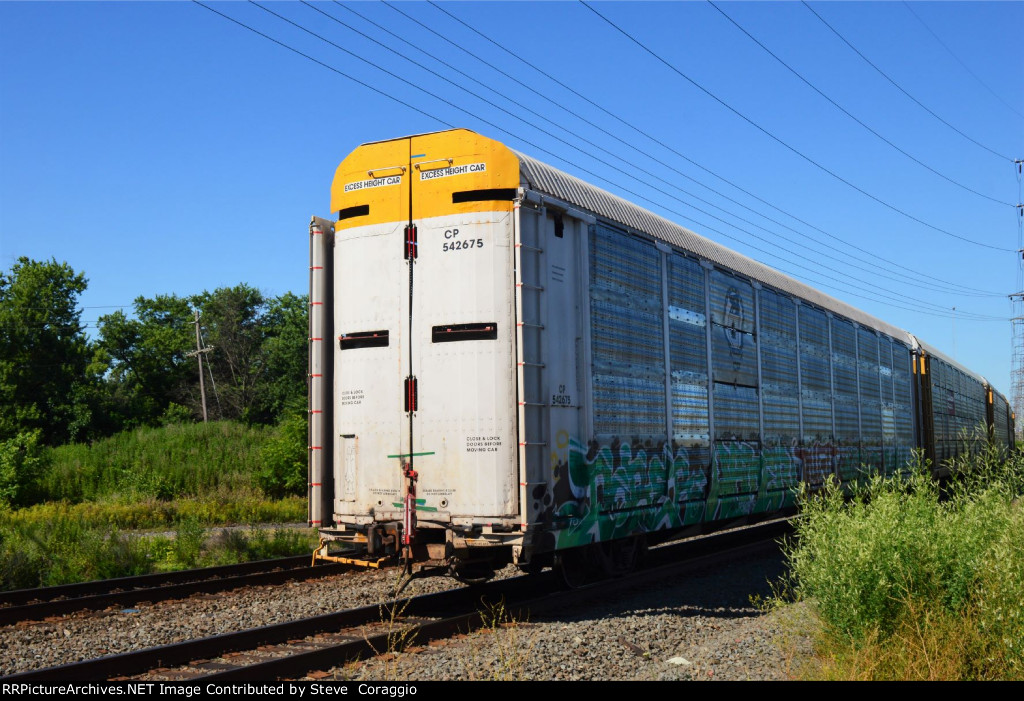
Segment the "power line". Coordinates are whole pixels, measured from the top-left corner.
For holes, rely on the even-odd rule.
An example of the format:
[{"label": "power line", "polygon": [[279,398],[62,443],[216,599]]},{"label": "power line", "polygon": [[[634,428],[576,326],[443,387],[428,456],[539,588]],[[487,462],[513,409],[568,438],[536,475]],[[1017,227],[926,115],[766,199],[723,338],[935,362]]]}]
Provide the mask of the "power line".
[{"label": "power line", "polygon": [[[850,248],[887,264],[917,278],[925,278],[954,287],[991,296],[1003,296],[1003,294],[948,282],[886,258],[837,236],[786,211],[715,172],[644,130],[627,121],[493,39],[442,7],[428,0],[433,7],[490,43],[605,114],[669,152],[764,205],[825,236]],[[703,184],[590,121],[482,59],[458,44],[386,2],[387,6],[428,30],[450,44],[499,72],[565,111],[627,146],[745,209],[810,240],[817,240],[749,207]]]},{"label": "power line", "polygon": [[[359,31],[354,29],[347,24],[328,14],[316,8],[312,8],[321,14],[355,32],[385,49],[442,79],[463,91],[480,99],[486,103],[512,117],[536,129],[584,155],[588,155],[604,165],[628,177],[646,184],[653,189],[658,192],[698,211],[740,231],[759,240],[767,242],[764,238],[732,223],[724,220],[717,216],[703,209],[681,199],[662,189],[636,177],[622,169],[602,159],[595,157],[592,153],[585,151],[552,133],[536,125],[492,102],[465,87],[458,84],[415,61],[406,56]],[[260,5],[255,2],[251,3],[295,27],[300,29],[317,38],[333,46],[342,50],[350,55],[353,55],[351,51],[343,48],[334,42],[323,37],[302,25]],[[788,249],[782,249],[798,258],[802,258],[827,270],[843,275],[846,271],[841,271],[831,267],[812,260],[804,254]],[[929,301],[923,300],[903,294],[902,298],[920,303],[926,306],[930,306],[944,310],[945,307],[933,303]],[[399,78],[404,82],[437,99],[441,99],[448,104],[452,104],[426,89],[416,86],[412,83],[404,78]],[[582,141],[613,156],[618,157],[594,143],[581,137]],[[880,272],[859,266],[852,266],[873,275],[882,276]],[[719,209],[717,206],[684,190],[677,188],[695,198],[710,205]],[[895,291],[876,284],[875,287],[885,292],[893,294],[900,294]],[[634,165],[638,170],[649,175],[653,179],[657,179],[656,175],[639,167]],[[635,196],[640,197],[640,194],[626,189],[618,184],[614,183],[612,184],[629,192]],[[843,260],[827,254],[822,254],[834,260],[848,264],[848,261]],[[676,215],[695,221],[691,218],[687,217],[678,211],[673,211]],[[797,243],[790,239],[778,234],[774,234],[792,243]],[[740,217],[736,217],[740,220],[753,225],[759,226]],[[363,59],[359,59],[376,68],[376,64],[370,62]],[[502,130],[516,138],[523,138],[513,133]],[[460,108],[468,114],[480,118],[464,108]],[[390,75],[395,76],[391,71],[384,70]],[[578,164],[573,163],[574,166],[582,169]],[[590,173],[596,177],[601,177],[594,173]],[[627,163],[624,159],[619,159]]]},{"label": "power line", "polygon": [[912,101],[940,122],[951,129],[964,138],[977,146],[1001,159],[1013,161],[1012,158],[1000,153],[977,141],[944,119],[917,99],[868,58],[840,33],[804,0],[802,0],[802,4],[855,53],[890,83]]},{"label": "power line", "polygon": [[[481,100],[487,104],[559,141],[584,155],[593,156],[591,152],[581,149],[518,115],[483,97],[479,94],[455,82],[405,55],[401,52],[383,43],[320,9],[313,6],[302,0],[310,8],[368,40],[376,44],[382,48],[445,81],[457,88]],[[730,212],[695,194],[677,186],[672,186],[677,190],[689,196],[745,223],[755,227],[791,243],[799,245],[796,241],[777,232],[772,231],[754,222]],[[588,139],[577,135],[578,139],[595,149],[599,150],[635,168],[648,176],[653,180],[659,180],[660,176],[654,173],[628,161]],[[724,220],[719,217],[674,196],[655,186],[650,186],[655,190],[685,205],[692,207],[698,211],[726,224],[734,227],[743,232],[764,242],[764,238]],[[885,273],[877,269],[851,264],[848,258],[841,258],[825,253],[820,253],[826,257],[874,276],[886,277]],[[429,53],[420,49],[410,42],[370,21],[370,22],[390,35],[429,56]],[[980,295],[982,293],[966,293],[926,283],[920,283],[938,291],[949,292],[954,292],[958,294]],[[637,181],[636,177],[600,159],[595,159],[601,163]],[[464,72],[439,59],[439,62],[467,78],[474,80]],[[524,108],[544,121],[557,126],[553,121],[528,108]],[[805,254],[786,250],[792,254],[810,261]],[[823,242],[815,241],[817,243],[838,252],[838,249]],[[985,296],[996,296],[1003,297],[1003,293],[986,293]],[[894,291],[879,285],[879,289],[898,294]],[[833,272],[840,272],[833,268],[826,266],[822,266]],[[467,52],[475,58],[487,63],[471,52]],[[933,303],[922,300],[915,300],[927,305]],[[563,127],[558,127],[571,134],[574,133]],[[493,92],[500,95],[495,89],[487,87]],[[673,168],[669,164],[661,163],[669,168]],[[362,17],[359,13],[352,11],[356,15]],[[649,156],[657,160],[654,156]],[[915,299],[910,297],[906,299]],[[799,234],[808,238],[803,234]]]},{"label": "power line", "polygon": [[772,51],[711,0],[707,0],[709,4],[738,29],[767,53],[820,96],[859,125],[898,152],[935,175],[960,188],[977,196],[1002,205],[1012,207],[1011,203],[1003,201],[980,192],[940,172],[917,158],[878,132],[853,114],[826,94]]},{"label": "power line", "polygon": [[327,64],[259,31],[254,28],[218,11],[198,0],[192,0],[192,2],[284,48],[305,58],[378,94],[394,101],[426,117],[433,119],[450,128],[456,128],[455,126],[411,104],[389,94],[334,67]]},{"label": "power line", "polygon": [[[374,64],[364,59],[359,59],[364,62],[411,86],[415,87],[422,92],[442,102],[462,111],[499,130],[536,148],[557,158],[558,156],[550,151],[530,142],[500,126],[468,111],[464,108],[459,107],[451,102],[429,91],[414,85],[409,81],[385,69],[380,68]],[[351,79],[351,76],[337,69],[309,56],[308,55],[251,27],[235,19],[228,17],[222,13],[212,10],[217,14],[229,19],[234,23],[272,41],[277,44],[307,58],[320,65],[328,68],[334,72],[342,75]],[[256,3],[252,3],[259,7],[298,28],[321,40],[334,46],[351,55],[355,55],[331,41],[300,25],[271,11],[264,8]],[[641,194],[628,189],[614,183],[611,183],[637,198],[645,201],[650,202],[656,206],[664,207]],[[580,170],[589,174],[603,181],[608,181],[603,176],[588,170],[574,163],[567,161]],[[708,230],[714,231],[735,241],[734,237],[712,227],[707,226],[698,221],[698,225]],[[409,104],[380,90],[373,88],[374,91],[404,105]],[[894,304],[893,306],[923,313],[935,314],[926,309],[912,308]],[[671,212],[676,215],[692,221],[696,221],[689,217],[677,211],[666,208],[666,210]],[[419,108],[413,108],[418,112],[439,121],[443,121],[431,114],[426,112]],[[197,4],[207,9],[211,9],[198,0],[192,0]],[[367,85],[363,81],[355,80],[358,84]],[[770,255],[775,255],[770,252],[764,251]]]},{"label": "power line", "polygon": [[736,109],[681,71],[591,6],[584,0],[580,0],[581,4],[586,7],[629,40],[709,97],[788,150],[849,187],[889,209],[907,218],[942,234],[977,246],[1005,252],[1012,250],[974,240],[939,227],[921,219],[870,193],[821,164],[789,144]]},{"label": "power line", "polygon": [[978,82],[1009,109],[1023,119],[1024,115],[1020,113],[990,87],[979,77],[953,52],[918,14],[912,9],[908,3],[904,0],[903,5],[925,28],[946,51]]}]

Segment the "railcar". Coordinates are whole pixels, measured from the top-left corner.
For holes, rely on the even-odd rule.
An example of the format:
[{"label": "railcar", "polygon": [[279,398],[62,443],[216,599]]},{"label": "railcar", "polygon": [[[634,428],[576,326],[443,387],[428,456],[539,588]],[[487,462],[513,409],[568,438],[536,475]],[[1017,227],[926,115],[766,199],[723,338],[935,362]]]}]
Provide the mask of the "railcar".
[{"label": "railcar", "polygon": [[468,130],[450,130],[361,145],[338,166],[331,190],[332,219],[313,218],[310,227],[310,441],[309,520],[323,535],[315,556],[335,560],[358,548],[360,562],[374,564],[395,557],[475,582],[510,561],[527,570],[556,564],[568,573],[596,563],[611,571],[630,567],[648,540],[777,512],[791,506],[800,481],[817,488],[831,476],[849,485],[871,470],[889,474],[904,468],[918,446],[940,467],[961,450],[960,430],[982,424],[1001,445],[1012,447],[1013,417],[1004,398],[984,380],[913,335],[562,171]]}]

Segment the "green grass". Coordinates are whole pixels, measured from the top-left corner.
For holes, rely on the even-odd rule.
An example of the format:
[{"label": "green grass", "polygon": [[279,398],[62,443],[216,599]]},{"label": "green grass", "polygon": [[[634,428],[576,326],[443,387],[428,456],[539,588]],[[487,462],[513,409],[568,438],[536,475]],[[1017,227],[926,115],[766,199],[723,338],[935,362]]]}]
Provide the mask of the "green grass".
[{"label": "green grass", "polygon": [[254,477],[262,462],[262,452],[274,437],[271,429],[224,421],[205,424],[179,424],[158,428],[143,428],[124,432],[91,444],[73,444],[53,448],[48,456],[48,464],[36,484],[37,499],[43,501],[65,501],[76,502],[104,499],[150,497],[162,500],[199,496],[213,492],[244,492],[256,489]]},{"label": "green grass", "polygon": [[[5,463],[14,473],[8,483],[21,485],[19,494],[31,494],[17,509],[0,501],[0,589],[44,586],[312,552],[315,542],[312,530],[254,528],[256,524],[305,522],[306,518],[304,455],[305,435],[286,425],[271,429],[230,422],[203,423],[132,430],[91,444],[68,445],[34,452],[11,443]],[[246,530],[216,528],[230,525],[254,526]],[[26,464],[33,468],[24,476],[15,473]],[[170,532],[174,535],[138,533],[145,530]]]},{"label": "green grass", "polygon": [[293,523],[304,522],[307,516],[305,499],[293,496],[275,500],[268,499],[257,493],[212,495],[204,498],[193,498],[164,501],[152,498],[147,499],[73,503],[67,502],[50,502],[20,509],[0,512],[0,524],[21,527],[32,527],[62,520],[74,521],[87,528],[144,529],[170,529],[183,520],[194,520],[203,526],[273,523]]},{"label": "green grass", "polygon": [[940,488],[928,477],[923,465],[909,477],[871,478],[848,499],[835,484],[816,494],[803,494],[795,538],[786,545],[789,573],[779,600],[807,600],[813,607],[822,626],[816,640],[821,662],[814,676],[832,679],[1024,679],[1024,523],[1020,496],[1024,482],[1024,458],[1018,455],[1004,462],[996,452],[983,450],[955,465],[953,481],[940,500]]},{"label": "green grass", "polygon": [[175,527],[172,534],[147,535],[85,524],[73,517],[59,515],[50,521],[12,522],[0,520],[0,589],[15,589],[54,585],[248,561],[282,556],[311,553],[316,543],[313,529],[264,529],[252,527],[246,530],[206,529],[194,518],[183,518]]}]

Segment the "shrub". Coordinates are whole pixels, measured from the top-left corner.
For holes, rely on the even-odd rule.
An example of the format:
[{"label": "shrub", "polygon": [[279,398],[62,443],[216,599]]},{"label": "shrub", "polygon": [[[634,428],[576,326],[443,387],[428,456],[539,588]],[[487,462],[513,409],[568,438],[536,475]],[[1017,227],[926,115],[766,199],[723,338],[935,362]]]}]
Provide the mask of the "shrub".
[{"label": "shrub", "polygon": [[261,448],[269,437],[269,430],[228,421],[175,424],[157,428],[141,428],[124,432],[91,444],[70,444],[50,450],[51,463],[41,476],[38,497],[45,500],[66,500],[74,502],[121,497],[129,500],[203,496],[222,490],[245,492],[253,487],[253,476],[260,463]]},{"label": "shrub", "polygon": [[0,441],[0,503],[11,504],[22,504],[27,503],[36,487],[37,482],[47,463],[45,450],[39,445],[39,431],[21,432],[12,439]]},{"label": "shrub", "polygon": [[279,497],[289,494],[302,496],[306,494],[308,450],[308,422],[306,413],[293,412],[277,427],[276,435],[264,445],[262,452],[262,463],[256,473],[256,482],[268,496]]},{"label": "shrub", "polygon": [[847,500],[834,482],[817,494],[802,493],[795,537],[785,545],[789,569],[786,585],[791,596],[812,601],[824,626],[821,647],[834,657],[828,675],[843,678],[954,678],[971,679],[1024,678],[1024,616],[1019,603],[1024,600],[1024,515],[1018,498],[1024,466],[1020,455],[1004,462],[983,451],[959,462],[944,499],[922,463],[910,477],[871,478]]}]

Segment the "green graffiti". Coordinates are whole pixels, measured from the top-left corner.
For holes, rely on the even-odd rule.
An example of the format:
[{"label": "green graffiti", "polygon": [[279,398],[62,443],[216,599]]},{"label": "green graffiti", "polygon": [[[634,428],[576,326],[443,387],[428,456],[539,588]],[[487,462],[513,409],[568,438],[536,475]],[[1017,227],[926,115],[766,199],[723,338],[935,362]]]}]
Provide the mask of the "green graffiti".
[{"label": "green graffiti", "polygon": [[552,481],[534,488],[534,505],[554,548],[567,548],[661,530],[672,530],[697,523],[777,509],[793,503],[792,487],[799,481],[799,470],[792,450],[779,446],[762,454],[756,443],[717,443],[713,461],[706,446],[640,446],[613,441],[603,445],[592,443],[587,447],[567,438],[552,455]]},{"label": "green graffiti", "polygon": [[616,440],[603,444],[592,442],[586,446],[560,433],[551,456],[551,476],[548,482],[535,486],[530,496],[541,524],[534,544],[545,550],[567,548],[663,530],[679,529],[690,525],[778,510],[795,504],[795,489],[802,479],[817,485],[834,473],[851,486],[865,475],[864,459],[892,467],[906,465],[912,455],[909,446],[868,446],[816,443],[800,446],[773,445],[762,448],[757,441],[716,441],[712,453],[706,445],[684,446],[630,444]]}]

